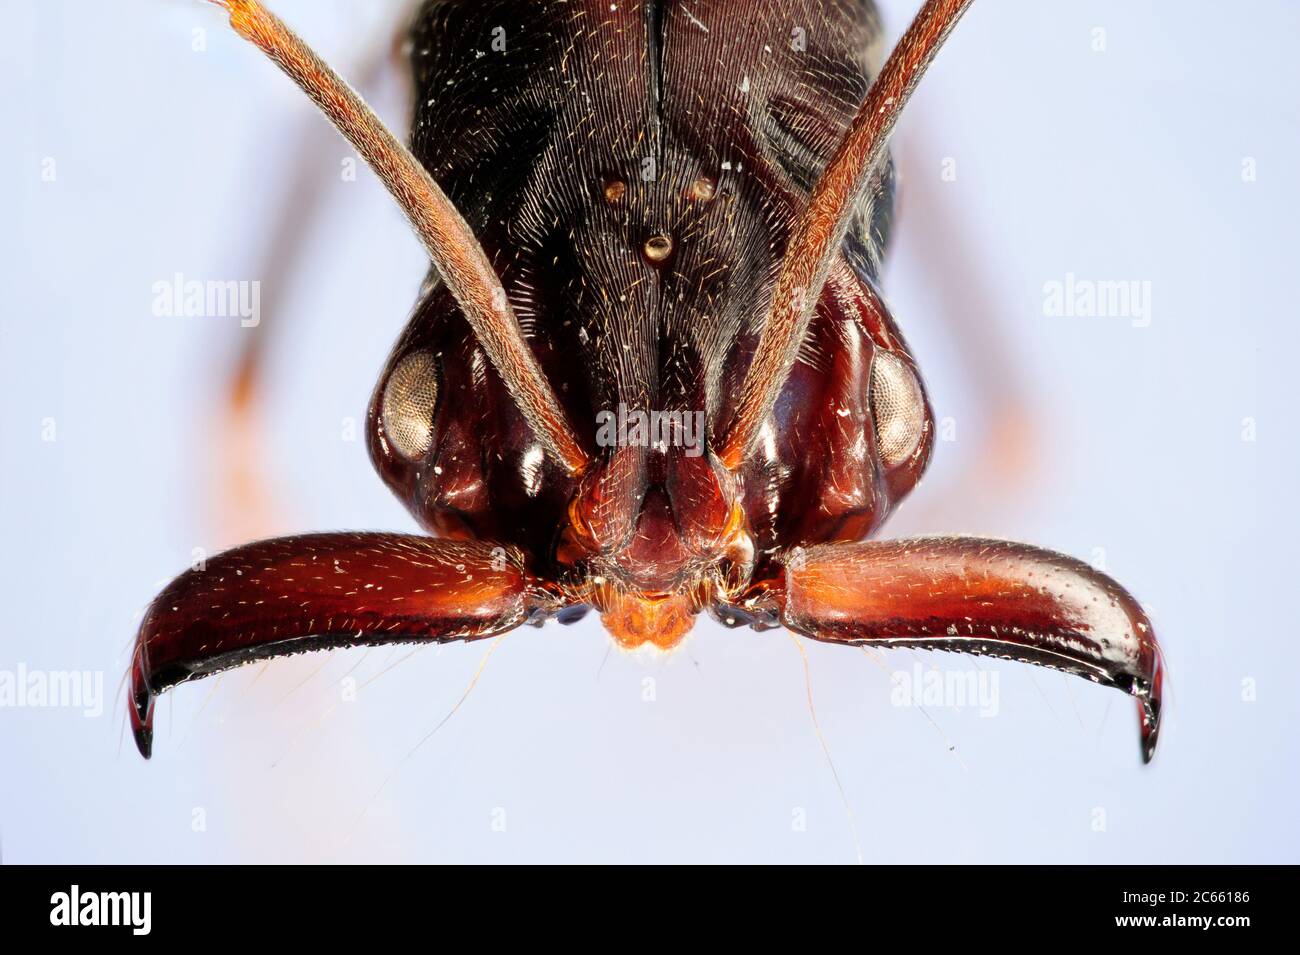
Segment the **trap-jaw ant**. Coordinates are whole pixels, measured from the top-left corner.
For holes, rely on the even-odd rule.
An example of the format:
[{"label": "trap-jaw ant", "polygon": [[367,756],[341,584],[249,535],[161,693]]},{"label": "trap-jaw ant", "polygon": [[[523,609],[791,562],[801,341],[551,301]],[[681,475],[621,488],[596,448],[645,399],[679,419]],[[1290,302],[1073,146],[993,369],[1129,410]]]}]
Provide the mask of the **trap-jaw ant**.
[{"label": "trap-jaw ant", "polygon": [[[317,104],[383,180],[429,252],[434,272],[380,379],[368,413],[368,447],[379,473],[432,536],[367,533],[313,534],[251,543],[175,579],[152,604],[141,625],[131,671],[131,720],[140,752],[150,755],[154,699],[165,688],[252,660],[329,647],[475,639],[594,607],[619,646],[677,646],[703,609],[728,625],[782,626],[822,642],[947,650],[1010,658],[1073,672],[1136,696],[1145,759],[1157,745],[1162,679],[1161,655],[1145,612],[1118,584],[1080,561],[1023,544],[961,537],[868,541],[922,474],[933,449],[934,421],[916,365],[876,287],[893,195],[886,143],[903,105],[970,0],[929,0],[878,71],[868,53],[880,30],[870,3],[647,0],[540,2],[428,0],[416,18],[411,43],[417,107],[408,151],[346,85],[274,16],[253,0],[222,0],[236,31],[266,52]],[[654,440],[597,440],[597,421],[619,408],[703,417],[702,446],[675,441],[672,428]]]}]

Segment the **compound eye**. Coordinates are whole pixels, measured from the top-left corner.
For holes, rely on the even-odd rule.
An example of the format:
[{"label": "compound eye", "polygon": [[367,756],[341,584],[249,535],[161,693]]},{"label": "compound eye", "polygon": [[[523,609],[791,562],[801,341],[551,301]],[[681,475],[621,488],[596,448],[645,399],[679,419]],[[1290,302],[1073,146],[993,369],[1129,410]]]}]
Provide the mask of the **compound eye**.
[{"label": "compound eye", "polygon": [[879,456],[886,467],[894,467],[915,453],[922,441],[926,422],[926,409],[924,397],[915,374],[906,362],[895,354],[881,350],[874,355],[870,378],[870,405]]},{"label": "compound eye", "polygon": [[437,364],[433,355],[426,351],[417,351],[404,356],[394,368],[385,386],[381,403],[381,419],[385,435],[393,448],[403,457],[409,460],[416,460],[424,457],[431,447],[433,434],[433,415],[437,404],[438,390]]}]

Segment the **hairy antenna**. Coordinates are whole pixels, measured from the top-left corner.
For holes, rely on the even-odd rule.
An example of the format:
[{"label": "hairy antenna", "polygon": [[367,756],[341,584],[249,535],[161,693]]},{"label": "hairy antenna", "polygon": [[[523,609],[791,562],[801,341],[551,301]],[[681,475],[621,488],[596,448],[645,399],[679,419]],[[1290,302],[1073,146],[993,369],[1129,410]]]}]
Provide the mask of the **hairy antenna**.
[{"label": "hairy antenna", "polygon": [[477,338],[529,424],[548,450],[573,474],[584,470],[588,459],[528,345],[499,278],[465,220],[416,158],[394,137],[362,99],[287,26],[255,0],[213,0],[228,10],[234,31],[261,49],[309,96],[370,165],[409,218],[446,285],[465,314]]},{"label": "hairy antenna", "polygon": [[810,194],[807,207],[791,232],[771,305],[741,391],[739,410],[722,443],[721,461],[730,471],[741,467],[765,418],[769,415],[793,365],[835,255],[845,235],[853,207],[884,152],[889,134],[914,88],[971,0],[927,0],[879,73],[845,135]]}]

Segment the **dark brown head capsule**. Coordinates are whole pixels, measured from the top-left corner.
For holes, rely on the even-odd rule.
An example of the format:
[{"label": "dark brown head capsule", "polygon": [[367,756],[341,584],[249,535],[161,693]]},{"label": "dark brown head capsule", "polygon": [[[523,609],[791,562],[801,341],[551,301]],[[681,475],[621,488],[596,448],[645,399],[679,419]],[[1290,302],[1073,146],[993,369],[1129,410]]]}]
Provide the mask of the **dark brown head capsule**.
[{"label": "dark brown head capsule", "polygon": [[[928,0],[883,67],[870,57],[879,24],[870,2],[737,3],[427,0],[411,43],[418,106],[408,153],[322,62],[254,1],[226,0],[234,27],[273,57],[367,158],[409,215],[433,262],[431,280],[377,385],[369,420],[369,450],[382,477],[435,539],[389,535],[311,535],[242,547],[175,581],[151,608],[140,633],[132,678],[136,738],[147,753],[153,694],[171,684],[245,661],[309,646],[474,638],[590,604],[621,646],[676,646],[703,608],[725,621],[787,626],[817,640],[983,652],[1071,670],[1138,697],[1145,755],[1156,743],[1161,682],[1160,654],[1143,611],[1116,583],[1073,560],[1021,545],[961,538],[866,543],[922,474],[933,446],[933,419],[915,363],[876,287],[892,200],[887,140],[903,104],[970,0]],[[492,32],[510,24],[504,50]]]}]

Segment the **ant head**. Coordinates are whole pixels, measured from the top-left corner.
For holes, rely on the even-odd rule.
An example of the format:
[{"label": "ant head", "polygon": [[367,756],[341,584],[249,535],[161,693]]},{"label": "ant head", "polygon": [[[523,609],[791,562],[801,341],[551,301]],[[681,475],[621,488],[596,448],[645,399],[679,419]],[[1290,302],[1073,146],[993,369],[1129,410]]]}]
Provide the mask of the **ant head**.
[{"label": "ant head", "polygon": [[[538,437],[442,287],[429,289],[382,375],[370,407],[370,451],[379,471],[424,527],[441,537],[486,540],[516,546],[531,556],[537,573],[560,584],[574,601],[594,605],[621,646],[673,646],[701,608],[730,603],[746,590],[755,574],[755,558],[828,541],[864,539],[920,478],[934,441],[933,421],[919,375],[886,310],[868,285],[839,268],[808,330],[812,361],[795,363],[770,420],[738,468],[728,468],[714,448],[713,435],[734,410],[723,398],[711,414],[691,408],[689,397],[664,398],[665,410],[593,398],[581,364],[542,351],[539,364],[562,398],[569,421],[588,423],[573,432],[589,456],[578,473],[570,472]],[[737,397],[745,364],[742,357],[726,366],[718,393]]]}]

